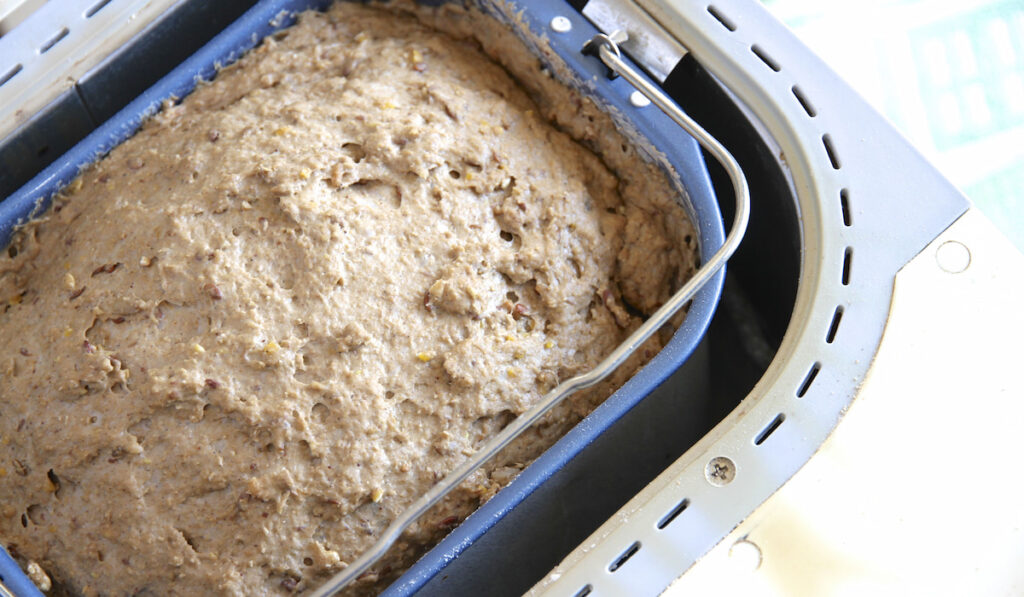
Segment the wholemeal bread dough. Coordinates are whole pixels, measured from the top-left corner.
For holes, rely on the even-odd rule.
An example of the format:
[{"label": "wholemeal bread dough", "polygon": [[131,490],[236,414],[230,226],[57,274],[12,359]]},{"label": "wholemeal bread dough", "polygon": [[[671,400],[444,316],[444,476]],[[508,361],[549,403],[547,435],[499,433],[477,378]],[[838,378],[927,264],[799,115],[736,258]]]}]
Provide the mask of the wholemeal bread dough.
[{"label": "wholemeal bread dough", "polygon": [[[663,172],[641,160],[596,107],[546,76],[521,48],[501,47],[502,67],[484,56],[471,36],[482,16],[466,11],[338,5],[323,13],[303,14],[298,25],[269,39],[177,105],[169,105],[69,186],[42,218],[22,228],[0,263],[0,538],[14,556],[49,574],[59,590],[74,594],[280,594],[312,588],[356,558],[398,513],[559,381],[594,366],[691,274],[695,263],[693,233]],[[353,591],[379,588],[510,479],[628,377],[665,339],[655,338],[610,381],[565,403],[417,523]],[[511,36],[493,35],[482,45],[509,44]]]}]

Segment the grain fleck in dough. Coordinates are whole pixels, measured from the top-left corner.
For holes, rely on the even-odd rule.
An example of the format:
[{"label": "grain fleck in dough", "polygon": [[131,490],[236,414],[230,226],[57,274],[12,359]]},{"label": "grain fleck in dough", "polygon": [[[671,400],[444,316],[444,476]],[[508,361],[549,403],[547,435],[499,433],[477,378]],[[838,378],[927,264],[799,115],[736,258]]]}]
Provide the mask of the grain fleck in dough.
[{"label": "grain fleck in dough", "polygon": [[[525,72],[537,67],[518,50],[503,48],[504,68],[486,59],[466,36],[481,17],[461,11],[418,11],[455,38],[426,26],[407,7],[385,10],[341,3],[324,14],[304,14],[296,27],[269,40],[177,105],[170,105],[72,184],[44,217],[22,229],[0,265],[0,538],[16,557],[49,574],[58,590],[74,594],[281,594],[306,590],[340,570],[370,544],[394,516],[560,380],[590,368],[678,286],[693,270],[692,231],[661,172],[640,161],[593,106],[541,76],[532,85]],[[353,592],[373,591],[395,576],[603,399],[641,363],[642,353],[611,381],[564,404],[414,527]],[[562,131],[611,154],[596,155]],[[506,70],[522,75],[528,93],[511,81]],[[482,45],[510,42],[498,34]]]}]

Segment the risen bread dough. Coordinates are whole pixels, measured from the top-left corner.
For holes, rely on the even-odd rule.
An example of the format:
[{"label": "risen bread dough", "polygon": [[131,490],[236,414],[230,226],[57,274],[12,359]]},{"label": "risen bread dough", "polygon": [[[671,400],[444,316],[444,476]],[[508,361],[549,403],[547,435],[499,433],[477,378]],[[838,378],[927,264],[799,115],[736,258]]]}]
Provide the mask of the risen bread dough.
[{"label": "risen bread dough", "polygon": [[[313,587],[354,559],[397,514],[559,380],[592,367],[693,271],[692,232],[662,172],[640,160],[592,105],[536,74],[536,61],[505,47],[506,67],[521,74],[539,106],[473,43],[439,33],[405,11],[339,4],[326,13],[303,14],[299,25],[267,41],[177,105],[170,105],[71,185],[43,218],[23,228],[0,262],[0,509],[0,537],[17,558],[39,563],[62,589],[77,594],[275,594]],[[397,573],[601,401],[641,363],[642,353],[608,383],[572,399],[429,514],[355,590],[370,590]],[[481,18],[467,13],[423,11],[422,17],[464,37]],[[612,149],[602,159],[550,124],[545,116],[591,145]]]}]

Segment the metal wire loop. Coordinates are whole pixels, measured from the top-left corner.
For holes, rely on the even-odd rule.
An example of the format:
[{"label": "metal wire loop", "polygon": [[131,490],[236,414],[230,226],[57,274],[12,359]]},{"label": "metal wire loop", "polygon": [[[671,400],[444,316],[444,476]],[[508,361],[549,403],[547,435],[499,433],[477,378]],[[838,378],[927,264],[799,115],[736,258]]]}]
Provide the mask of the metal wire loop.
[{"label": "metal wire loop", "polygon": [[[621,52],[618,44],[628,40],[628,35],[624,31],[618,30],[609,35],[603,34],[596,35],[585,43],[581,51],[585,55],[600,56],[600,52],[602,48],[609,48],[615,55],[621,59]],[[613,79],[618,76],[615,70],[609,67],[608,72],[608,78]],[[614,40],[619,39],[618,43]]]}]

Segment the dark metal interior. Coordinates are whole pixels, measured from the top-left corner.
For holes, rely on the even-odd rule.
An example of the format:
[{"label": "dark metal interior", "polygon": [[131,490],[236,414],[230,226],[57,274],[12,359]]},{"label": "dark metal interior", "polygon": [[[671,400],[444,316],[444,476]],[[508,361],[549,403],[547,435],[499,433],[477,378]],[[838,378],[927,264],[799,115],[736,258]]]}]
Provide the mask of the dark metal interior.
[{"label": "dark metal interior", "polygon": [[[718,84],[691,56],[685,57],[663,86],[677,101],[735,155],[749,179],[753,210],[745,241],[729,265],[723,297],[708,336],[689,363],[501,521],[424,587],[423,594],[466,594],[517,595],[528,589],[612,514],[714,426],[741,401],[760,378],[778,348],[792,313],[800,270],[801,237],[795,202],[777,158]],[[6,197],[212,37],[253,4],[252,0],[225,0],[214,4],[192,0],[183,3],[105,62],[0,147],[0,197]],[[726,223],[732,219],[731,187],[724,172],[708,158],[709,167]]]}]

